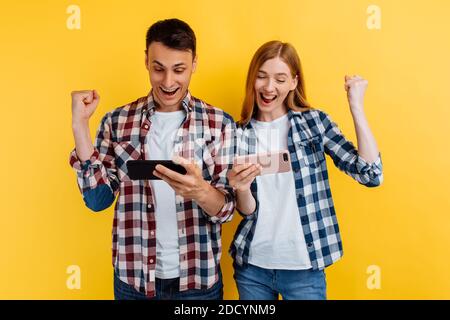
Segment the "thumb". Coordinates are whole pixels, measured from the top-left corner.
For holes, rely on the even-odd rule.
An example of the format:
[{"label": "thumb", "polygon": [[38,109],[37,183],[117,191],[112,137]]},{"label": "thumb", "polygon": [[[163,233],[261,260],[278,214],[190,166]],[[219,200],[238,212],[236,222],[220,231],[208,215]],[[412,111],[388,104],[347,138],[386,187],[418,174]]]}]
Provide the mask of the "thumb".
[{"label": "thumb", "polygon": [[93,99],[95,100],[99,100],[100,97],[97,91],[95,89],[91,92],[93,92]]},{"label": "thumb", "polygon": [[192,173],[195,171],[195,167],[196,165],[194,163],[183,157],[177,155],[172,157],[172,161],[182,166],[186,169],[187,173]]},{"label": "thumb", "polygon": [[90,91],[86,93],[83,98],[83,102],[88,104],[92,103],[92,102],[94,98],[94,96],[93,91]]}]

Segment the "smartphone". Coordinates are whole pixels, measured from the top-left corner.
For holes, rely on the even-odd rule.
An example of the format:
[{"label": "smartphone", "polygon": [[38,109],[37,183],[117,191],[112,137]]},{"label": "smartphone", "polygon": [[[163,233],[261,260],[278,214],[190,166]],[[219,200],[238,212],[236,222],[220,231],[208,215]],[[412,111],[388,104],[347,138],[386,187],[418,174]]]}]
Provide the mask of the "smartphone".
[{"label": "smartphone", "polygon": [[282,173],[291,171],[291,167],[290,156],[289,151],[285,150],[284,151],[280,151],[247,155],[240,156],[236,156],[234,160],[234,164],[244,164],[249,163],[256,164],[260,164],[262,168],[261,171],[261,175],[269,174]]},{"label": "smartphone", "polygon": [[186,173],[186,169],[182,166],[176,163],[171,160],[130,160],[126,162],[128,174],[131,180],[162,180],[154,175],[152,174],[155,169],[156,165],[160,164],[164,166],[169,169],[184,175]]}]

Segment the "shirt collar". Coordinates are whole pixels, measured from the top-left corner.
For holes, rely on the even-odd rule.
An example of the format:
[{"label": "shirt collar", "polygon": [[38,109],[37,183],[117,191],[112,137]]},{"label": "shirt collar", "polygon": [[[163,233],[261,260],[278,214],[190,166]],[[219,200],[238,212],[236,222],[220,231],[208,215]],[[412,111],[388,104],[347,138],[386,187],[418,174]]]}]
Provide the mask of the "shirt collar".
[{"label": "shirt collar", "polygon": [[[184,98],[182,99],[181,104],[183,108],[188,114],[192,111],[194,103],[193,98],[189,90],[188,90]],[[147,97],[147,101],[148,111],[152,114],[155,110],[155,108],[157,104],[153,96],[153,90],[150,90],[150,91]]]}]

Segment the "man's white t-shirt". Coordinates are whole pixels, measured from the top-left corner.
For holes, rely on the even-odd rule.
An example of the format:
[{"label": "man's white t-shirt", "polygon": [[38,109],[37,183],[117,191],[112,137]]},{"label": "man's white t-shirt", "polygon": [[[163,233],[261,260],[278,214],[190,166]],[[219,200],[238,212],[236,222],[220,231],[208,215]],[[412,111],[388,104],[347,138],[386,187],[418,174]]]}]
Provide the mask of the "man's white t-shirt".
[{"label": "man's white t-shirt", "polygon": [[[312,267],[308,253],[298,210],[294,177],[292,172],[269,174],[256,177],[257,187],[257,195],[259,202],[258,218],[254,236],[250,246],[249,263],[267,269],[278,269],[297,270],[308,269]],[[252,125],[256,132],[257,141],[256,152],[261,153],[288,149],[287,143],[290,124],[287,114],[270,122],[263,122],[252,119]]]},{"label": "man's white t-shirt", "polygon": [[[162,180],[151,180],[151,184],[155,202],[156,234],[156,277],[164,279],[179,277],[179,245],[177,216],[175,204],[175,192],[167,183]],[[174,147],[174,141],[176,134],[184,119],[186,112],[183,110],[172,112],[155,112],[151,119],[151,128],[148,135],[149,153],[150,160],[171,160],[173,155]]]}]

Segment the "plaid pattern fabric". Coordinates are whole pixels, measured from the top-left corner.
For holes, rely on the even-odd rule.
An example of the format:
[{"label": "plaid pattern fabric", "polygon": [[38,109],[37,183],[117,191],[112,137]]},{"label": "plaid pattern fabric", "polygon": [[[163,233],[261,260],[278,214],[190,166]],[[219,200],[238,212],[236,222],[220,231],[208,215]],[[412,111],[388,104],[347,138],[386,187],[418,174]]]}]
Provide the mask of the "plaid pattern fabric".
[{"label": "plaid pattern fabric", "polygon": [[[150,94],[105,115],[96,134],[95,149],[90,159],[82,165],[74,149],[70,156],[70,163],[77,173],[78,186],[83,195],[102,188],[109,188],[113,199],[118,195],[118,199],[115,206],[112,235],[112,262],[121,280],[133,286],[139,291],[144,292],[151,297],[155,295],[156,239],[156,225],[152,189],[149,181],[135,181],[128,178],[126,164],[127,160],[148,159],[150,151],[145,140],[151,126],[151,118],[156,109],[151,91]],[[235,150],[235,125],[233,119],[221,110],[213,107],[193,97],[188,93],[181,103],[186,112],[186,118],[178,130],[174,143],[174,153],[196,162],[202,170],[204,179],[224,194],[226,204],[214,218],[205,213],[196,202],[176,195],[176,205],[178,224],[180,259],[180,291],[191,289],[206,289],[214,285],[218,279],[218,271],[221,255],[221,224],[231,220],[235,202],[234,192],[227,182],[226,174],[231,165]]]},{"label": "plaid pattern fabric", "polygon": [[[380,154],[374,163],[370,164],[360,157],[354,145],[346,139],[337,126],[325,112],[314,109],[304,112],[289,111],[288,115],[291,126],[288,136],[288,147],[291,159],[292,172],[294,176],[298,208],[309,256],[314,270],[322,269],[340,259],[343,254],[342,243],[330,188],[325,158],[325,153],[329,155],[338,168],[360,183],[368,187],[379,186],[383,180],[382,165]],[[247,264],[251,242],[254,236],[258,215],[259,204],[257,196],[257,184],[255,179],[251,185],[251,192],[256,201],[256,210],[250,215],[241,214],[243,218],[239,225],[230,248],[229,253],[239,265]],[[246,125],[237,127],[237,151],[239,155],[256,154],[256,133],[250,122]]]}]

